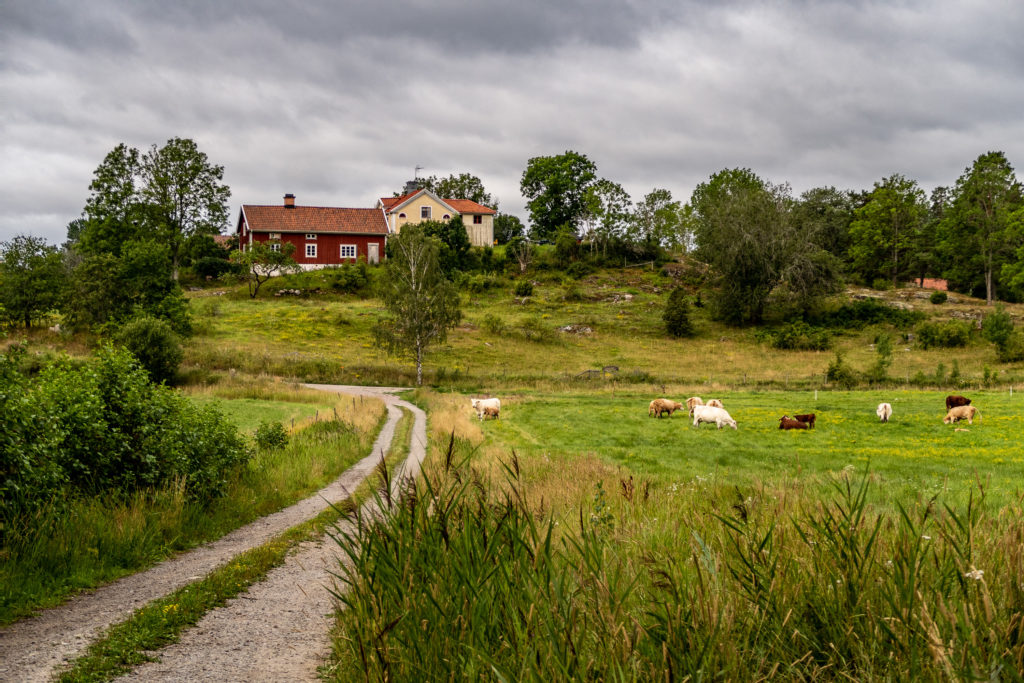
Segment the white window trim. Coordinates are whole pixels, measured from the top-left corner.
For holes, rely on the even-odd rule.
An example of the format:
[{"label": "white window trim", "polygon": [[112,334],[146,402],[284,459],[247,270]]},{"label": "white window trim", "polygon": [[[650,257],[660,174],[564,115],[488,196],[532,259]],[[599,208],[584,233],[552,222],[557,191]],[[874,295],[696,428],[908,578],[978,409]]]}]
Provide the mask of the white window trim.
[{"label": "white window trim", "polygon": [[317,258],[317,244],[306,244],[305,254],[306,258]]},{"label": "white window trim", "polygon": [[[340,258],[345,259],[353,259],[357,258],[358,252],[358,248],[356,244],[341,244],[339,252]],[[346,249],[351,249],[351,255],[346,255]]]},{"label": "white window trim", "polygon": [[269,247],[272,252],[280,252],[281,250],[281,246],[280,242],[273,242],[269,244]]},{"label": "white window trim", "polygon": [[315,233],[306,233],[305,235],[305,239],[308,240],[316,240],[317,238],[317,234]]},{"label": "white window trim", "polygon": [[280,240],[281,238],[281,233],[276,233],[273,232],[269,233],[269,239],[276,239]]},{"label": "white window trim", "polygon": [[432,216],[432,211],[431,206],[427,205],[420,206],[421,212],[421,220],[430,220]]}]

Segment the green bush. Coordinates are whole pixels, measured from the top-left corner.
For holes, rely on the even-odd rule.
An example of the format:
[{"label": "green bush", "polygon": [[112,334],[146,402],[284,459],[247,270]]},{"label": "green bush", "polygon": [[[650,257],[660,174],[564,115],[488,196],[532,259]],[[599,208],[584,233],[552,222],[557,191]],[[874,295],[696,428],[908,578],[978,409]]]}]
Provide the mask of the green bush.
[{"label": "green bush", "polygon": [[345,264],[332,270],[330,278],[330,286],[332,290],[343,293],[356,294],[367,288],[369,281],[367,266],[365,262],[361,261],[354,264]]},{"label": "green bush", "polygon": [[878,291],[886,291],[892,288],[892,283],[890,279],[884,278],[875,278],[871,284],[871,288]]},{"label": "green bush", "polygon": [[592,274],[595,270],[593,266],[588,263],[581,261],[575,261],[568,266],[565,271],[568,276],[577,280]]},{"label": "green bush", "polygon": [[690,316],[689,302],[685,290],[678,286],[670,292],[662,318],[669,336],[677,338],[693,336],[695,331]]},{"label": "green bush", "polygon": [[1006,339],[1004,343],[997,347],[997,357],[1000,362],[1014,362],[1024,360],[1024,332],[1014,329]]},{"label": "green bush", "polygon": [[944,304],[948,300],[948,296],[946,292],[942,291],[935,291],[930,295],[929,299],[931,303],[935,305],[939,305]]},{"label": "green bush", "polygon": [[926,316],[921,312],[896,308],[874,298],[856,300],[845,304],[836,309],[818,314],[809,319],[810,323],[821,326],[848,329],[861,329],[867,325],[871,325],[887,323],[900,328],[906,328],[923,320]]},{"label": "green bush", "polygon": [[971,327],[967,322],[953,320],[945,322],[926,322],[919,325],[916,330],[918,344],[924,349],[935,348],[944,348],[963,347],[967,345],[970,339]]},{"label": "green bush", "polygon": [[149,374],[153,382],[160,383],[171,383],[184,356],[180,339],[169,323],[164,320],[149,316],[144,316],[133,319],[121,327],[114,336],[115,341],[132,353]]},{"label": "green bush", "polygon": [[540,319],[535,317],[531,317],[523,321],[518,328],[523,337],[529,341],[540,343],[550,343],[556,341],[556,333],[550,326],[546,324]]},{"label": "green bush", "polygon": [[289,439],[287,431],[280,422],[261,421],[255,432],[255,440],[257,448],[263,451],[279,450],[283,448],[287,445]]},{"label": "green bush", "polygon": [[995,311],[985,317],[982,326],[982,336],[1000,348],[1005,345],[1014,329],[1012,320],[1008,312],[1001,306],[997,306]]},{"label": "green bush", "polygon": [[527,280],[520,280],[515,283],[514,288],[514,295],[520,297],[528,297],[533,295],[533,283]]},{"label": "green bush", "polygon": [[180,480],[190,498],[205,503],[221,493],[230,473],[250,456],[238,432],[212,407],[201,408],[166,387],[152,384],[137,360],[125,350],[106,348],[87,364],[77,365],[65,360],[48,367],[31,380],[16,372],[17,352],[0,357],[0,470],[0,534],[9,520],[52,501],[75,495],[119,495]]},{"label": "green bush", "polygon": [[853,388],[858,382],[857,372],[848,365],[840,352],[836,351],[834,359],[829,363],[826,373],[826,379],[829,383],[837,385],[842,388]]},{"label": "green bush", "polygon": [[789,350],[825,350],[831,347],[832,337],[828,330],[813,327],[802,321],[795,321],[773,330],[766,330],[758,334],[760,338],[766,340],[775,348]]},{"label": "green bush", "polygon": [[460,286],[468,291],[475,293],[480,293],[499,286],[499,280],[495,277],[478,273],[466,277]]},{"label": "green bush", "polygon": [[492,334],[499,335],[506,333],[508,328],[505,322],[500,316],[491,313],[487,313],[482,322],[482,326],[484,330]]}]

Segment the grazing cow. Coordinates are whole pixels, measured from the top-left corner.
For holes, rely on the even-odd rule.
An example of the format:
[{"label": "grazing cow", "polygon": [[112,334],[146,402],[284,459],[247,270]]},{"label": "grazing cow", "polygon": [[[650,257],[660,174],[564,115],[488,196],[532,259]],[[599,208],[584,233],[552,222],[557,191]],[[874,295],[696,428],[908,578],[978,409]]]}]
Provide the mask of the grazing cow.
[{"label": "grazing cow", "polygon": [[980,418],[980,413],[977,408],[971,405],[965,405],[961,406],[956,406],[950,409],[947,414],[943,419],[943,424],[949,424],[954,423],[960,420],[966,419],[969,424],[973,424],[973,419],[977,414]]},{"label": "grazing cow", "polygon": [[482,421],[486,408],[491,408],[497,412],[500,412],[500,400],[496,398],[491,398],[487,399],[471,399],[472,408],[477,412],[478,418]]},{"label": "grazing cow", "polygon": [[692,417],[694,413],[694,407],[699,406],[705,405],[703,401],[700,397],[692,397],[687,399],[685,403],[688,409],[689,415]]},{"label": "grazing cow", "polygon": [[724,407],[721,401],[717,399],[710,399],[704,404],[710,407],[715,407],[722,408]]},{"label": "grazing cow", "polygon": [[656,416],[659,418],[666,412],[671,416],[675,411],[683,409],[683,404],[669,399],[659,398],[651,401],[649,405],[649,416]]},{"label": "grazing cow", "polygon": [[788,416],[783,416],[780,420],[779,429],[784,430],[801,429],[806,431],[809,427],[808,423],[797,419],[793,419]]},{"label": "grazing cow", "polygon": [[945,404],[947,411],[954,407],[970,405],[972,400],[961,395],[948,395],[945,400]]},{"label": "grazing cow", "polygon": [[808,427],[812,429],[814,428],[816,419],[816,414],[811,414],[793,415],[794,419],[807,423]]},{"label": "grazing cow", "polygon": [[489,417],[493,419],[499,419],[500,413],[500,408],[492,406],[488,406],[483,408],[483,414],[485,417]]},{"label": "grazing cow", "polygon": [[723,425],[727,425],[737,430],[737,423],[728,413],[724,408],[705,406],[695,406],[693,417],[694,417],[693,426],[697,428],[701,422],[715,423],[719,431]]},{"label": "grazing cow", "polygon": [[876,414],[879,418],[881,422],[885,423],[888,422],[892,414],[892,408],[891,404],[887,403],[880,403],[876,410]]}]

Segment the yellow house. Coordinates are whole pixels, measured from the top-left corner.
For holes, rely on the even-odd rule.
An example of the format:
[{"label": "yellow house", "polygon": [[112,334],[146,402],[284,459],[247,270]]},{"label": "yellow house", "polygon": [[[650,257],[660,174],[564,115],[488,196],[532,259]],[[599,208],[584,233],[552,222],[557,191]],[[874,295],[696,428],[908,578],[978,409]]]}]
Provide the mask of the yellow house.
[{"label": "yellow house", "polygon": [[476,247],[491,246],[494,242],[494,220],[495,210],[467,199],[443,199],[426,189],[419,189],[397,197],[381,198],[376,206],[385,213],[390,234],[399,234],[403,225],[410,223],[414,224],[427,220],[446,221],[456,216],[461,216],[471,244]]}]

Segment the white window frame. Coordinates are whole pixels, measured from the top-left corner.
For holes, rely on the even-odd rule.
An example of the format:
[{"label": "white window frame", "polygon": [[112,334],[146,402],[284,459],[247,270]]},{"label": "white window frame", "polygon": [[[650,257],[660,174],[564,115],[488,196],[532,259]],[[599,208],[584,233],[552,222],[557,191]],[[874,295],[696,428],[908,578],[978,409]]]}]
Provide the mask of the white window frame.
[{"label": "white window frame", "polygon": [[269,239],[273,240],[274,239],[280,240],[281,238],[281,233],[276,233],[272,232],[270,233],[269,234]]},{"label": "white window frame", "polygon": [[431,206],[427,205],[424,205],[420,207],[421,209],[421,220],[431,220]]},{"label": "white window frame", "polygon": [[[356,259],[358,254],[358,248],[356,244],[341,244],[339,253],[341,259]],[[346,250],[350,250],[350,253],[346,254]]]},{"label": "white window frame", "polygon": [[308,244],[308,242],[305,246],[305,258],[317,258],[317,244]]},{"label": "white window frame", "polygon": [[317,238],[317,234],[315,233],[306,233],[305,235],[305,239],[308,240],[316,240]]},{"label": "white window frame", "polygon": [[272,252],[280,252],[281,250],[281,243],[279,242],[271,242],[270,244],[269,242],[269,247]]}]

